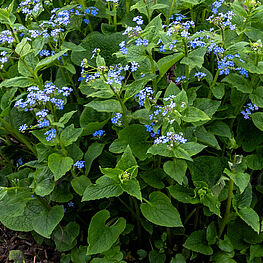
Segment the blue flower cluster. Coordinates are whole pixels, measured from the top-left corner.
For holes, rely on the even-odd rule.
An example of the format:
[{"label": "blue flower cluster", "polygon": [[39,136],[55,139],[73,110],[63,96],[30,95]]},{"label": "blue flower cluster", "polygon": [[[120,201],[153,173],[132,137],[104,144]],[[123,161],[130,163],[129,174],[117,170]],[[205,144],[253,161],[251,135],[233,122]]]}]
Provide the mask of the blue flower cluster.
[{"label": "blue flower cluster", "polygon": [[77,161],[74,165],[76,167],[80,169],[84,167],[85,165],[84,166],[85,161],[82,161],[81,160]]},{"label": "blue flower cluster", "polygon": [[244,105],[244,110],[241,111],[241,113],[244,117],[245,119],[249,119],[252,112],[257,110],[259,109],[257,105],[250,103],[248,103],[245,107]]},{"label": "blue flower cluster", "polygon": [[[35,110],[38,121],[37,128],[43,128],[48,127],[50,124],[49,120],[45,119],[49,112],[46,108],[39,110],[39,108],[45,107],[48,102],[54,105],[57,109],[62,110],[64,106],[64,100],[54,96],[59,96],[60,94],[65,97],[69,96],[69,95],[73,90],[72,88],[64,87],[60,89],[55,86],[52,82],[45,83],[44,90],[40,90],[38,86],[32,86],[27,89],[28,92],[26,100],[20,99],[16,101],[14,106],[22,109],[25,111],[31,111]],[[56,137],[56,129],[51,129],[45,133],[47,141],[49,141]],[[22,133],[24,131],[29,127],[25,124],[19,127],[19,129]]]},{"label": "blue flower cluster", "polygon": [[116,113],[114,117],[111,118],[111,122],[116,125],[121,126],[122,122],[121,121],[122,114],[120,113]]},{"label": "blue flower cluster", "polygon": [[126,45],[125,41],[123,41],[118,45],[120,46],[120,50],[122,53],[124,55],[128,53],[128,50],[126,46],[125,48],[125,43]]},{"label": "blue flower cluster", "polygon": [[49,141],[50,141],[56,138],[56,129],[51,129],[49,130],[43,134],[46,135],[47,135],[46,140]]},{"label": "blue flower cluster", "polygon": [[173,132],[168,132],[167,134],[159,137],[154,140],[154,144],[167,144],[168,149],[172,149],[175,146],[179,145],[180,143],[185,144],[187,141],[188,140],[184,138],[182,133],[177,134]]},{"label": "blue flower cluster", "polygon": [[33,16],[36,16],[36,13],[42,9],[42,7],[40,1],[41,0],[26,0],[21,2],[20,2],[18,11],[20,11],[28,17],[33,18]]},{"label": "blue flower cluster", "polygon": [[143,46],[141,45],[146,46],[147,46],[149,42],[148,41],[147,39],[143,39],[139,38],[135,40],[136,45],[139,46]]},{"label": "blue flower cluster", "polygon": [[13,36],[11,31],[9,30],[3,30],[5,31],[1,31],[0,36],[0,44],[4,44],[6,43],[10,44],[14,42],[15,40]]},{"label": "blue flower cluster", "polygon": [[82,68],[81,72],[81,76],[78,81],[85,79],[86,82],[91,82],[95,80],[95,79],[102,78],[104,81],[104,77],[106,77],[106,83],[112,86],[115,91],[118,91],[120,86],[122,85],[122,82],[125,78],[127,70],[128,71],[134,72],[138,69],[139,65],[137,62],[133,61],[132,60],[131,65],[125,65],[124,67],[120,64],[119,64],[115,66],[106,67],[108,66],[99,67],[96,71],[95,73],[91,73],[89,69],[89,67],[87,63],[87,59],[84,59],[81,63]]},{"label": "blue flower cluster", "polygon": [[[218,67],[219,71],[219,75],[227,75],[230,73],[230,69],[233,70],[237,71],[242,75],[246,77],[248,77],[248,71],[243,68],[239,67],[235,67],[235,64],[233,60],[235,58],[240,58],[239,54],[234,54],[236,55],[227,55],[220,60],[217,60]],[[245,62],[241,59],[238,59],[243,63]]]},{"label": "blue flower cluster", "polygon": [[111,2],[115,4],[118,4],[118,0],[106,0],[106,2]]},{"label": "blue flower cluster", "polygon": [[142,107],[143,107],[145,103],[146,98],[148,98],[150,101],[154,99],[153,98],[152,96],[154,92],[151,87],[145,87],[144,89],[139,92],[139,93],[135,95],[135,98],[138,98],[138,102],[141,108]]},{"label": "blue flower cluster", "polygon": [[214,14],[210,16],[207,20],[211,23],[212,23],[223,29],[226,29],[224,28],[229,27],[231,31],[236,29],[236,25],[231,23],[232,17],[233,19],[234,13],[232,11],[228,11],[228,12],[224,14],[222,13],[218,13],[218,14],[216,17]]},{"label": "blue flower cluster", "polygon": [[215,1],[211,6],[211,9],[214,14],[217,14],[218,13],[218,9],[221,7],[224,2],[224,0],[217,0],[219,1]]},{"label": "blue flower cluster", "polygon": [[105,132],[105,130],[97,130],[99,131],[95,131],[93,134],[93,137],[97,137],[100,138]]},{"label": "blue flower cluster", "polygon": [[137,23],[137,25],[142,25],[144,22],[142,18],[142,16],[135,16],[137,17],[133,17],[133,21]]},{"label": "blue flower cluster", "polygon": [[181,22],[181,21],[183,17],[179,17],[179,19],[176,18],[178,18],[178,14],[175,18],[175,21],[172,21],[168,26],[167,32],[165,33],[169,36],[178,35],[178,34],[183,38],[189,38],[187,37],[191,34],[187,31],[189,31],[189,29],[195,27],[195,25],[194,21],[190,20],[191,21]]},{"label": "blue flower cluster", "polygon": [[24,132],[28,127],[28,125],[26,124],[24,124],[19,127],[19,131]]},{"label": "blue flower cluster", "polygon": [[60,89],[55,86],[52,82],[49,82],[45,84],[45,89],[41,90],[36,86],[31,86],[26,90],[30,92],[27,94],[27,98],[24,102],[22,98],[16,102],[14,106],[18,108],[21,108],[25,110],[23,111],[28,111],[28,110],[32,111],[35,106],[44,105],[48,102],[50,102],[56,106],[59,110],[62,110],[64,105],[64,100],[55,98],[55,95],[60,94],[63,96],[67,97],[73,90],[72,88],[64,87]]},{"label": "blue flower cluster", "polygon": [[4,64],[8,62],[8,59],[7,54],[9,54],[5,51],[1,51],[3,52],[0,52],[0,68],[1,70],[4,66]]},{"label": "blue flower cluster", "polygon": [[200,79],[207,76],[205,73],[201,72],[197,72],[197,74],[196,72],[194,76],[198,78],[198,81],[202,80]]}]

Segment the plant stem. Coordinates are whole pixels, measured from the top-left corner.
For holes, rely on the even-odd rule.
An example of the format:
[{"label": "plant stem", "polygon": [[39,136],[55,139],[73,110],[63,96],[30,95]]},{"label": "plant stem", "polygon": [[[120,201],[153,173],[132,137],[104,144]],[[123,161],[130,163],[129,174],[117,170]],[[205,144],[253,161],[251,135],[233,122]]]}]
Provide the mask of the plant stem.
[{"label": "plant stem", "polygon": [[113,4],[114,15],[113,19],[115,30],[116,32],[117,30],[117,13],[116,4]]},{"label": "plant stem", "polygon": [[184,225],[187,223],[197,210],[197,208],[194,208],[188,215],[185,220],[184,223]]},{"label": "plant stem", "polygon": [[230,179],[229,182],[228,198],[227,201],[226,208],[223,220],[222,220],[219,231],[219,238],[220,238],[222,234],[229,219],[231,211],[230,212],[231,208],[232,200],[233,190],[233,186],[234,184],[232,179]]},{"label": "plant stem", "polygon": [[133,200],[133,201],[136,213],[136,221],[138,234],[139,242],[140,247],[142,242],[141,226],[140,217],[140,213],[137,201],[134,197]]},{"label": "plant stem", "polygon": [[169,11],[167,21],[167,26],[169,24],[169,20],[173,12],[176,0],[173,0]]},{"label": "plant stem", "polygon": [[130,11],[130,0],[126,0],[126,13],[128,14]]},{"label": "plant stem", "polygon": [[152,81],[154,91],[156,92],[157,90],[157,83],[156,74],[154,60],[152,55],[151,52],[148,52],[148,57],[149,57],[152,69],[152,71],[155,76]]},{"label": "plant stem", "polygon": [[[190,70],[189,65],[186,64],[185,71],[186,82],[185,83],[185,90],[187,90],[189,82],[188,80],[189,78]],[[183,41],[185,52],[185,57],[188,57],[188,53],[187,44],[184,38]]]}]

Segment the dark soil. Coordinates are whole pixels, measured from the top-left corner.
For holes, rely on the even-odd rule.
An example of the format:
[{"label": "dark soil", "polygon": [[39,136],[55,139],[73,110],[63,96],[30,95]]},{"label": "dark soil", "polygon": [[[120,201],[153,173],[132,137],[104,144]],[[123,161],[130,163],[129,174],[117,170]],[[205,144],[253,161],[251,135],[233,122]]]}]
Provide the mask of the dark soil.
[{"label": "dark soil", "polygon": [[19,250],[23,252],[26,263],[60,263],[60,253],[49,247],[44,244],[40,245],[36,243],[36,242],[30,233],[18,232],[6,229],[1,223],[0,225],[0,263],[14,262],[9,260],[9,252],[12,250]]}]

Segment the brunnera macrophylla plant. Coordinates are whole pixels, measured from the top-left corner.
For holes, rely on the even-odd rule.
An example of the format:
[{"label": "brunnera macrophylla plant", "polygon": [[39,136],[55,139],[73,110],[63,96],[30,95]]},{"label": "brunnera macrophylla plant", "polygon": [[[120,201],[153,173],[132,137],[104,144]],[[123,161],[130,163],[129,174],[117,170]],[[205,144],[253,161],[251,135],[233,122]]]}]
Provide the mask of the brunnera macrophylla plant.
[{"label": "brunnera macrophylla plant", "polygon": [[237,262],[260,263],[263,255],[262,212],[263,127],[262,46],[262,1],[246,0],[236,1],[185,0],[175,1],[137,0],[51,1],[31,0],[20,1],[0,1],[0,74],[1,82],[0,119],[1,127],[0,218],[0,223],[13,230],[31,232],[37,242],[50,244],[62,252],[61,262],[83,263],[88,262],[172,262]]}]

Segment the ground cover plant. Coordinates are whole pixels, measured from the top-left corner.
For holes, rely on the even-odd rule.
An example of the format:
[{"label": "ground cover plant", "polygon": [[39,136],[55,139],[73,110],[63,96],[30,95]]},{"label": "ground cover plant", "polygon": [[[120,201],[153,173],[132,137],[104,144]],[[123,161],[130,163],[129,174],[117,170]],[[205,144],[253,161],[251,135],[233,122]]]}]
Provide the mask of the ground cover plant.
[{"label": "ground cover plant", "polygon": [[[236,1],[184,0],[65,0],[37,0],[13,1],[1,0],[0,19],[0,87],[0,138],[1,165],[0,180],[0,222],[10,230],[30,232],[39,244],[46,243],[62,253],[61,262],[85,263],[146,262],[152,263],[217,262],[231,263],[238,262],[261,263],[263,255],[262,193],[263,144],[263,62],[262,58],[263,24],[263,1],[247,0]],[[22,263],[24,255],[14,250],[9,258]]]}]

